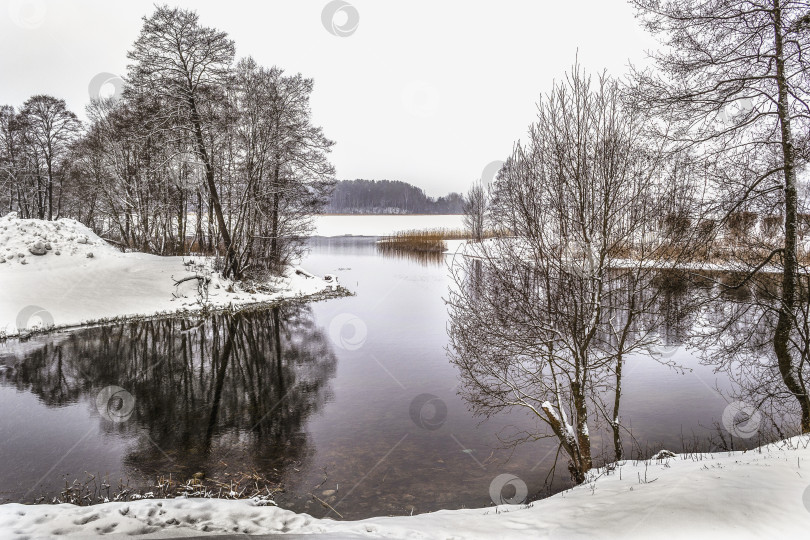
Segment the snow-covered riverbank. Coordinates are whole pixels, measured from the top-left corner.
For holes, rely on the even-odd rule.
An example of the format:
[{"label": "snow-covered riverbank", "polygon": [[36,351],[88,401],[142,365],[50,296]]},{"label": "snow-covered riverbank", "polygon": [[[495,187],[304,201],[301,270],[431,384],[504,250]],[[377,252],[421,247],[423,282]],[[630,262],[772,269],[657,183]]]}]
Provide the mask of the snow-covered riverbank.
[{"label": "snow-covered riverbank", "polygon": [[237,533],[258,534],[281,533],[320,534],[335,538],[482,538],[582,538],[688,538],[739,539],[758,538],[805,538],[810,527],[810,437],[802,436],[746,452],[679,455],[640,462],[622,462],[611,470],[593,471],[589,482],[554,496],[528,505],[438,512],[413,516],[372,518],[360,521],[337,521],[321,519],[247,501],[199,499],[148,500],[108,503],[89,507],[9,504],[0,505],[0,538],[83,537],[105,534],[154,537],[192,536],[207,533]]},{"label": "snow-covered riverbank", "polygon": [[[209,309],[240,307],[326,293],[338,285],[334,277],[327,281],[294,267],[262,291],[251,291],[210,271],[211,260],[185,257],[163,257],[134,252],[123,253],[100,238],[82,224],[70,219],[63,219],[53,222],[19,219],[13,213],[0,218],[0,335],[10,336],[43,326],[64,328],[124,317],[150,316],[200,311],[205,304]],[[196,275],[211,279],[206,290],[199,288],[200,281],[194,278],[176,285],[177,281]]]}]

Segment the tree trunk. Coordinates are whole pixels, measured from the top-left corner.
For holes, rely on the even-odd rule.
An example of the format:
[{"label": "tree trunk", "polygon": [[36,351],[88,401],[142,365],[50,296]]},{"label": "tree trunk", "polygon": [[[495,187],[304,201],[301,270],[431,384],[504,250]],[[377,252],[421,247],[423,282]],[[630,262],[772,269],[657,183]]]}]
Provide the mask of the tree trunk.
[{"label": "tree trunk", "polygon": [[48,221],[53,221],[53,183],[51,166],[49,161],[48,168],[48,181],[47,185]]},{"label": "tree trunk", "polygon": [[280,192],[279,179],[280,173],[278,160],[276,163],[274,173],[274,183],[273,206],[271,220],[271,264],[274,272],[279,272],[281,267],[279,243],[278,241],[279,229],[279,214]]},{"label": "tree trunk", "polygon": [[620,402],[622,390],[621,383],[623,360],[622,356],[619,355],[616,366],[616,384],[614,401],[613,416],[610,420],[610,424],[613,434],[615,460],[620,462],[623,458],[623,448],[621,438],[619,419],[619,414]]},{"label": "tree trunk", "polygon": [[38,164],[37,167],[37,192],[38,214],[38,219],[45,220],[45,189],[43,186],[42,176],[41,171]]},{"label": "tree trunk", "polygon": [[199,190],[197,190],[197,205],[196,228],[196,237],[198,244],[197,248],[200,252],[205,253],[207,248],[205,244],[205,235],[203,230],[202,219],[203,208],[202,201],[202,196]]},{"label": "tree trunk", "polygon": [[787,388],[798,400],[801,411],[801,428],[803,433],[810,432],[810,403],[806,390],[796,377],[789,347],[790,335],[793,328],[793,313],[795,306],[797,271],[796,245],[797,241],[796,221],[797,217],[797,196],[793,146],[788,103],[788,94],[785,76],[781,12],[779,0],[774,1],[774,39],[776,59],[776,78],[778,93],[777,111],[781,129],[781,144],[784,161],[785,193],[785,231],[783,259],[784,263],[782,278],[782,296],[773,343],[779,370]]},{"label": "tree trunk", "polygon": [[576,423],[576,435],[579,449],[580,459],[579,467],[584,479],[584,474],[592,467],[592,461],[590,443],[590,438],[587,423],[587,408],[584,383],[581,384],[577,382],[571,385],[575,408],[577,416]]},{"label": "tree trunk", "polygon": [[233,244],[223,213],[215,181],[215,173],[206,148],[202,131],[201,121],[193,95],[191,96],[189,102],[194,133],[198,153],[205,167],[207,185],[210,199],[220,230],[220,235],[225,245],[226,253],[225,264],[223,273],[226,278],[231,275],[235,278],[241,277],[236,258]]},{"label": "tree trunk", "polygon": [[563,424],[559,416],[554,412],[549,403],[544,403],[541,407],[546,415],[546,420],[559,441],[562,448],[570,458],[569,471],[576,484],[581,484],[585,478],[585,472],[582,465],[581,453],[577,447],[577,441],[572,437],[568,431],[568,426]]}]

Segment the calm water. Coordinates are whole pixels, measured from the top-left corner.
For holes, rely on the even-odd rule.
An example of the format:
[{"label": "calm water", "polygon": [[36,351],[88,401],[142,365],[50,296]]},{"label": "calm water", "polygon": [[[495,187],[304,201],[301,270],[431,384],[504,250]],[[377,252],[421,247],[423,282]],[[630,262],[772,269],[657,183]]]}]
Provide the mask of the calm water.
[{"label": "calm water", "polygon": [[[370,238],[315,239],[303,266],[317,274],[334,273],[356,296],[235,317],[217,317],[202,324],[192,321],[139,323],[56,334],[21,343],[0,344],[0,495],[3,501],[29,501],[58,495],[68,481],[107,478],[114,488],[121,480],[133,487],[149,488],[161,477],[185,481],[197,472],[223,485],[247,475],[284,486],[276,498],[280,506],[318,516],[339,517],[312,497],[328,502],[344,519],[490,505],[490,481],[503,472],[520,476],[534,496],[543,494],[557,446],[550,439],[505,449],[498,438],[535,423],[521,410],[485,421],[473,417],[457,394],[458,374],[446,358],[446,294],[450,283],[444,263],[381,256]],[[681,449],[682,437],[706,437],[727,404],[714,389],[727,383],[683,349],[673,358],[694,370],[681,375],[644,357],[631,358],[627,367],[622,417],[643,450]],[[610,456],[611,440],[595,436],[595,456]],[[555,490],[570,485],[562,462],[550,487]],[[125,393],[98,395],[107,386],[119,386]]]}]

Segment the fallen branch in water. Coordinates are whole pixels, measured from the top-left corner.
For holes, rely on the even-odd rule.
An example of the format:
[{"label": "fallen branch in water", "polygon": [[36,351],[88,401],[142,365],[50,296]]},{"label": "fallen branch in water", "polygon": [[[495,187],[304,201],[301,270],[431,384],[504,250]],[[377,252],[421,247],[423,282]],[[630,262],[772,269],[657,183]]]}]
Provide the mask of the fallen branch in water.
[{"label": "fallen branch in water", "polygon": [[311,496],[323,505],[323,506],[328,508],[334,512],[343,520],[343,516],[333,507],[327,502],[323,500],[311,493],[310,494]]}]

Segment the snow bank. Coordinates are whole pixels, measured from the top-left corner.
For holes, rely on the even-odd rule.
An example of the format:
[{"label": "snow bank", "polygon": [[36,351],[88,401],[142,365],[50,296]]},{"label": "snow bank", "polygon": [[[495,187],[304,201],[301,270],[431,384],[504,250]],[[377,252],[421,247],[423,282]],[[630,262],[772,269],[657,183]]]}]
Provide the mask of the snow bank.
[{"label": "snow bank", "polygon": [[746,452],[680,455],[641,462],[621,462],[612,468],[593,471],[587,483],[530,505],[493,507],[473,510],[443,511],[409,517],[384,517],[342,522],[320,519],[249,501],[182,499],[108,503],[91,507],[6,504],[0,506],[0,537],[11,538],[50,536],[143,535],[150,537],[189,536],[203,532],[261,534],[277,532],[323,534],[327,537],[421,538],[505,538],[611,538],[702,538],[725,539],[772,538],[805,538],[810,527],[810,438],[805,435]]},{"label": "snow bank", "polygon": [[[0,335],[11,336],[43,326],[71,327],[115,318],[197,312],[205,306],[216,309],[279,301],[283,299],[314,295],[336,287],[338,281],[330,275],[328,281],[291,267],[283,277],[265,285],[260,293],[248,291],[248,286],[232,283],[211,270],[211,260],[203,258],[163,257],[134,252],[122,253],[77,221],[66,219],[51,222],[33,219],[19,219],[14,212],[0,218]],[[211,280],[206,289],[198,288],[199,280],[193,278],[176,286],[175,282],[193,275]]]},{"label": "snow bank", "polygon": [[[64,261],[65,258],[76,257],[93,258],[96,254],[107,255],[118,251],[82,224],[74,220],[64,218],[57,221],[46,221],[35,219],[19,219],[16,212],[12,212],[0,218],[0,263],[10,266],[25,265],[31,263],[41,264],[39,258],[46,260],[48,265],[72,264],[70,260]],[[64,254],[64,259],[56,260]]]}]

